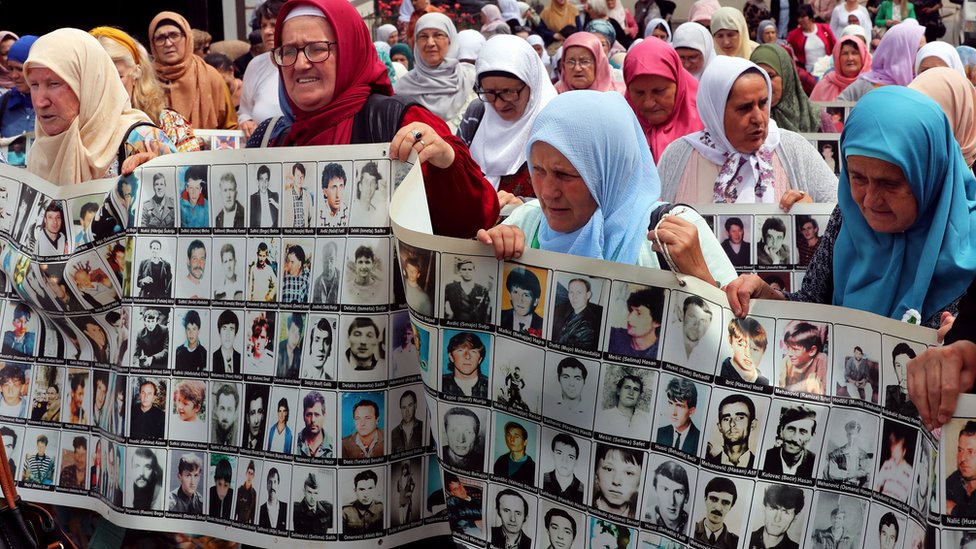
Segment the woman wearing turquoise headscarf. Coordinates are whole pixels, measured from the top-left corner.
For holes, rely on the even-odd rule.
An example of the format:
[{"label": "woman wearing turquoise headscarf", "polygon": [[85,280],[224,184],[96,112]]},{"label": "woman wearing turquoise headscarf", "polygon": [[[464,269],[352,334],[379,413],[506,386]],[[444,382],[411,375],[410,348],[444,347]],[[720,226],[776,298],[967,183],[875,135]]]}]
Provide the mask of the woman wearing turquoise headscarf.
[{"label": "woman wearing turquoise headscarf", "polygon": [[943,311],[955,314],[959,300],[976,275],[976,180],[967,165],[946,116],[937,102],[914,90],[894,85],[870,91],[859,101],[848,118],[841,137],[841,168],[837,204],[798,293],[784,293],[772,289],[755,275],[744,275],[726,287],[732,312],[741,317],[749,310],[749,298],[778,299],[839,305],[939,328]]},{"label": "woman wearing turquoise headscarf", "polygon": [[[659,205],[660,184],[644,132],[623,95],[582,90],[563,93],[548,103],[535,120],[526,147],[533,188],[538,199],[517,208],[503,224],[477,234],[481,242],[494,246],[498,259],[518,258],[526,247],[649,267],[661,268],[647,229],[651,212]],[[695,276],[713,284],[723,285],[735,278],[735,271],[716,238],[699,214],[688,208],[681,213],[665,217],[658,227],[657,236],[666,245],[678,271]]]}]

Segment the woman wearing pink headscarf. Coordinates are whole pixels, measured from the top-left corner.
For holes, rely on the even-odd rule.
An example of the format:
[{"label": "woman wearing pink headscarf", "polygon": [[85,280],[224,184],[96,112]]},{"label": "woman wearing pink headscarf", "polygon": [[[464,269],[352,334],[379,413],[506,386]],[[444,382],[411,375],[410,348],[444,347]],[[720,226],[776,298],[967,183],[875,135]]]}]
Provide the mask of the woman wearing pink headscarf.
[{"label": "woman wearing pink headscarf", "polygon": [[872,58],[864,42],[857,36],[849,35],[841,38],[836,44],[833,50],[833,63],[834,69],[823,76],[811,93],[811,100],[824,102],[835,101],[843,91],[857,80],[859,76],[871,69]]},{"label": "woman wearing pink headscarf", "polygon": [[689,10],[688,21],[699,23],[706,27],[710,26],[712,16],[718,9],[722,7],[718,0],[696,0]]},{"label": "woman wearing pink headscarf", "polygon": [[925,42],[925,28],[919,25],[915,19],[908,19],[889,29],[882,38],[872,58],[871,70],[860,75],[856,81],[848,86],[836,99],[843,101],[857,101],[869,91],[877,87],[888,85],[907,86],[914,78],[914,64],[917,51]]},{"label": "woman wearing pink headscarf", "polygon": [[625,96],[634,111],[647,138],[655,163],[670,143],[684,136],[704,129],[697,110],[696,98],[699,82],[684,68],[676,51],[669,44],[655,37],[650,37],[632,48],[625,59],[623,68],[625,81],[627,86]]},{"label": "woman wearing pink headscarf", "polygon": [[560,93],[573,90],[588,89],[598,91],[616,91],[624,94],[625,89],[624,84],[613,80],[611,73],[609,61],[603,49],[600,41],[594,34],[586,32],[576,32],[563,43],[563,54],[560,63],[560,71],[561,79],[556,85],[556,90]]}]

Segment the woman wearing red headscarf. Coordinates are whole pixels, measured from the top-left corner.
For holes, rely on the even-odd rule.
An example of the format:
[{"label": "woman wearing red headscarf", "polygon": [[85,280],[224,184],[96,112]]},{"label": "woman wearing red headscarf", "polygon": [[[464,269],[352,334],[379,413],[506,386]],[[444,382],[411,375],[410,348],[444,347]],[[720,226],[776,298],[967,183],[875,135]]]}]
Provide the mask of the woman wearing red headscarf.
[{"label": "woman wearing red headscarf", "polygon": [[444,122],[419,105],[409,103],[409,99],[394,97],[386,66],[376,55],[369,32],[357,10],[346,0],[292,0],[282,8],[278,16],[272,61],[278,66],[289,112],[282,118],[266,120],[257,127],[248,143],[248,147],[383,143],[390,142],[390,157],[405,161],[412,150],[416,151],[423,170],[434,233],[448,236],[471,237],[480,229],[491,227],[497,219],[499,208],[495,190],[484,178],[463,143],[452,134]]},{"label": "woman wearing red headscarf", "polygon": [[661,39],[650,37],[631,49],[625,59],[623,69],[627,89],[625,95],[646,135],[655,163],[671,142],[684,136],[705,129],[698,115],[696,100],[698,81],[682,65],[681,60],[675,49]]}]

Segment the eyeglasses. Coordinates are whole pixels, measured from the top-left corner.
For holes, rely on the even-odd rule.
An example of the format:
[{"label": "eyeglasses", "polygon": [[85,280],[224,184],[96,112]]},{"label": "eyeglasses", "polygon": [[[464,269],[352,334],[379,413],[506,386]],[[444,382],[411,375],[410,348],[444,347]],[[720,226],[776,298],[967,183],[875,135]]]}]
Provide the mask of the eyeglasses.
[{"label": "eyeglasses", "polygon": [[486,103],[494,103],[498,98],[505,102],[514,102],[518,100],[522,91],[527,87],[527,84],[516,90],[509,89],[501,90],[486,90],[480,88],[476,90],[476,93],[481,100]]},{"label": "eyeglasses", "polygon": [[449,39],[448,35],[443,33],[438,32],[431,34],[422,33],[417,36],[417,43],[425,43],[430,41],[443,42],[448,41]]},{"label": "eyeglasses", "polygon": [[564,61],[565,65],[571,69],[578,67],[585,70],[593,66],[594,62],[588,59],[576,60],[578,59],[568,59]]},{"label": "eyeglasses", "polygon": [[272,50],[272,61],[279,67],[286,67],[294,65],[297,61],[299,51],[304,52],[305,57],[311,63],[317,63],[326,61],[330,56],[332,47],[337,45],[337,42],[323,41],[311,42],[300,48],[293,46],[282,46]]},{"label": "eyeglasses", "polygon": [[153,41],[156,46],[163,46],[168,40],[174,44],[186,37],[183,32],[176,31],[178,32],[174,32],[163,34],[159,34],[153,37]]}]

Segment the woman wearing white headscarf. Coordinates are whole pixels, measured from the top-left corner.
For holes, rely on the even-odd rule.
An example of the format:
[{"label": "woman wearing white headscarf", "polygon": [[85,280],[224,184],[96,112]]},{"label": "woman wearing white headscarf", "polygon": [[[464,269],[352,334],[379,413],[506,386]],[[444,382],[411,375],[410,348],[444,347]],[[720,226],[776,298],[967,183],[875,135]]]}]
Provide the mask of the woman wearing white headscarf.
[{"label": "woman wearing white headscarf", "polygon": [[500,9],[501,18],[509,25],[510,29],[521,24],[520,21],[520,11],[516,0],[498,0],[498,6]]},{"label": "woman wearing white headscarf", "polygon": [[415,44],[414,48],[415,68],[397,81],[395,88],[396,94],[408,97],[444,120],[449,126],[452,132],[456,130],[469,103],[475,98],[474,87],[475,76],[473,66],[458,61],[457,32],[453,23],[446,15],[439,13],[427,13],[418,20],[414,34]]},{"label": "woman wearing white headscarf", "polygon": [[535,50],[539,56],[544,66],[551,81],[554,81],[557,77],[554,65],[550,56],[545,46],[544,41],[540,35],[533,34],[528,37],[527,41]]},{"label": "woman wearing white headscarf", "polygon": [[[786,211],[797,201],[835,202],[837,180],[815,148],[799,134],[778,128],[770,116],[772,88],[768,75],[752,62],[739,58],[722,56],[705,70],[699,84],[697,99],[699,114],[705,129],[672,142],[665,150],[658,164],[662,187],[662,200],[692,204],[705,203],[777,203]],[[726,112],[727,103],[752,106],[745,112],[738,108]]]},{"label": "woman wearing white headscarf", "polygon": [[458,52],[458,60],[467,63],[474,64],[478,57],[480,52],[486,41],[486,37],[478,31],[473,29],[467,29],[459,32],[457,36]]},{"label": "woman wearing white headscarf", "polygon": [[385,24],[376,29],[376,41],[386,42],[391,47],[399,41],[399,34],[396,26],[389,24]]},{"label": "woman wearing white headscarf", "polygon": [[527,41],[512,35],[497,35],[488,40],[476,65],[479,93],[483,101],[471,103],[458,136],[469,145],[473,158],[481,167],[486,179],[498,189],[501,203],[518,202],[514,197],[533,197],[524,151],[532,124],[538,114],[557,94],[537,52]]},{"label": "woman wearing white headscarf", "polygon": [[957,50],[951,45],[945,42],[939,41],[934,41],[926,44],[919,49],[915,58],[915,74],[917,75],[931,68],[940,67],[949,67],[966,77],[965,68]]},{"label": "woman wearing white headscarf", "polygon": [[668,23],[665,19],[659,18],[653,18],[647,22],[644,34],[644,38],[651,36],[655,36],[669,43],[672,43],[672,32]]},{"label": "woman wearing white headscarf", "polygon": [[712,61],[715,57],[714,41],[711,34],[707,28],[698,23],[688,22],[681,25],[675,30],[672,41],[672,45],[678,53],[685,69],[693,75],[696,79],[700,79],[704,70]]}]

